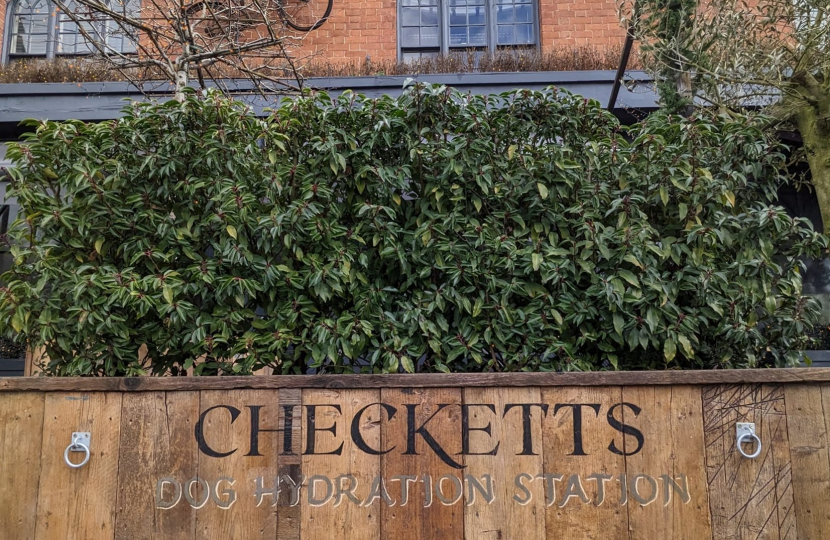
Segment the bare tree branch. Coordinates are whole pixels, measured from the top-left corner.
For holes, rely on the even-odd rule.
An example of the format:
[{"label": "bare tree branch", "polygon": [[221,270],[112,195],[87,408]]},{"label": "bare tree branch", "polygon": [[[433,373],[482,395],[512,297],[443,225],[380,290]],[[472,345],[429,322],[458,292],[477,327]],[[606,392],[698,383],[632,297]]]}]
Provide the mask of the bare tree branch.
[{"label": "bare tree branch", "polygon": [[[102,0],[54,0],[63,15],[75,25],[84,42],[83,47],[105,59],[116,69],[125,74],[133,71],[132,76],[125,77],[141,87],[141,76],[135,70],[151,70],[156,78],[160,76],[175,85],[177,99],[183,99],[185,88],[194,78],[202,88],[210,82],[222,87],[223,83],[214,76],[212,66],[222,65],[224,73],[233,72],[251,81],[255,89],[264,96],[266,92],[296,92],[302,88],[301,67],[292,52],[300,46],[302,37],[288,30],[282,0],[196,0],[192,3],[182,0],[145,0],[142,7],[130,8],[129,0],[120,9]],[[294,84],[285,79],[288,73]],[[110,39],[117,34],[121,40]]]}]

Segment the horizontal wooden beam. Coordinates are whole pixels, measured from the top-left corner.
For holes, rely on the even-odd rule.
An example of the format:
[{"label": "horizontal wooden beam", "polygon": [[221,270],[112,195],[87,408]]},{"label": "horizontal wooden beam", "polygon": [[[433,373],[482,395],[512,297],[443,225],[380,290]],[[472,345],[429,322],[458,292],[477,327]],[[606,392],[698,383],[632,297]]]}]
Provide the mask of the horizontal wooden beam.
[{"label": "horizontal wooden beam", "polygon": [[43,392],[131,392],[254,389],[315,388],[346,389],[471,387],[541,387],[564,386],[626,386],[797,383],[819,383],[830,382],[830,368],[789,368],[785,369],[635,371],[623,372],[556,373],[399,374],[375,375],[368,374],[348,375],[312,375],[197,377],[144,377],[110,378],[44,377],[0,378],[0,392],[38,391]]}]

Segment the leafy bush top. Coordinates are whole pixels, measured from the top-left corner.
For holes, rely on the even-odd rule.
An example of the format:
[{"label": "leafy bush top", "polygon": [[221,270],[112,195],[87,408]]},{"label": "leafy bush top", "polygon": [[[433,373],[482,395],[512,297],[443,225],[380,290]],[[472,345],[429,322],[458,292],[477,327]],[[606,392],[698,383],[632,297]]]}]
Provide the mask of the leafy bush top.
[{"label": "leafy bush top", "polygon": [[8,154],[15,162],[12,191],[26,215],[13,232],[15,263],[0,294],[0,320],[47,353],[49,373],[95,375],[179,372],[194,366],[197,373],[248,373],[267,365],[279,373],[319,372],[484,371],[737,367],[793,363],[818,310],[801,292],[798,256],[820,254],[827,240],[772,203],[783,163],[781,149],[751,121],[699,116],[689,120],[657,114],[633,128],[624,128],[596,103],[553,89],[486,97],[462,95],[443,87],[412,87],[397,99],[317,94],[287,102],[265,120],[220,95],[190,96],[185,103],[133,104],[123,119],[99,124],[46,123]]}]

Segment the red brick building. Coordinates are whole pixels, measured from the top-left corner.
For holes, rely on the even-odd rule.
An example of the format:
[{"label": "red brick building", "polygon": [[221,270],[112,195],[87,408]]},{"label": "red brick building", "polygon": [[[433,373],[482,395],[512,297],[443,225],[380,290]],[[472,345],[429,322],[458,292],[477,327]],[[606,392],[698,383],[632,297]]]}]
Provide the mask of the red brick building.
[{"label": "red brick building", "polygon": [[[332,11],[326,22],[305,37],[303,49],[318,53],[331,62],[369,59],[383,61],[408,59],[460,50],[493,51],[507,49],[535,49],[544,52],[557,48],[588,45],[600,47],[617,46],[624,40],[624,33],[619,24],[614,0],[334,0]],[[50,58],[86,54],[89,50],[70,21],[60,14],[50,0],[0,0],[0,62],[28,58]],[[131,45],[123,40],[111,45],[129,53]],[[106,23],[102,23],[100,35],[107,35]],[[105,38],[115,41],[117,36]]]}]

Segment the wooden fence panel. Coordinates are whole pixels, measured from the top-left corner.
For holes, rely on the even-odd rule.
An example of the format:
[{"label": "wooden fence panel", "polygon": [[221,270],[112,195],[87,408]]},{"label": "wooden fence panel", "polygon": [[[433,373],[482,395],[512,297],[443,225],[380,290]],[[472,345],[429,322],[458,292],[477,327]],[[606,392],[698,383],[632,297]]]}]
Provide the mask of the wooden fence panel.
[{"label": "wooden fence panel", "polygon": [[[380,456],[361,451],[349,435],[353,425],[368,448],[379,449],[381,442],[381,423],[380,390],[305,390],[303,394],[303,425],[306,432],[302,463],[305,493],[301,498],[301,539],[306,540],[380,540],[380,500],[371,498],[373,482],[380,476]],[[332,486],[327,485],[326,480],[331,480]]]},{"label": "wooden fence panel", "polygon": [[827,408],[830,404],[827,400],[827,392],[817,385],[785,386],[785,396],[787,415],[787,423],[792,463],[792,483],[798,534],[798,540],[811,540],[819,538],[830,538],[830,456],[830,449],[828,442]]},{"label": "wooden fence panel", "polygon": [[[464,404],[469,410],[469,429],[477,429],[470,437],[470,455],[466,456],[466,474],[483,482],[485,475],[493,478],[494,500],[488,504],[478,503],[465,507],[465,540],[492,538],[507,540],[524,540],[530,538],[545,538],[545,491],[542,483],[532,481],[535,475],[542,474],[544,467],[542,452],[542,425],[541,394],[538,388],[467,388],[463,394]],[[522,420],[526,409],[528,417],[527,423]],[[487,454],[497,447],[499,451],[494,455]],[[510,421],[504,420],[510,414]]]},{"label": "wooden fence panel", "polygon": [[43,393],[27,392],[16,394],[0,394],[0,528],[3,540],[29,540],[34,537],[35,531],[41,463],[44,407],[44,397]]},{"label": "wooden fence panel", "polygon": [[[776,385],[726,385],[707,387],[703,390],[707,474],[714,535],[715,540],[795,540],[794,514],[792,507],[791,467],[783,389]],[[747,459],[740,455],[736,446],[736,425],[739,421],[755,423],[756,430],[762,441],[762,453],[755,459]],[[753,444],[747,444],[745,450],[752,453],[755,449]]]},{"label": "wooden fence panel", "polygon": [[[554,488],[558,487],[558,496],[548,498],[546,493],[546,518],[547,540],[628,540],[628,511],[621,496],[620,477],[625,475],[625,457],[608,450],[613,440],[621,451],[625,447],[619,433],[606,420],[608,414],[618,410],[611,408],[621,402],[621,389],[617,387],[598,387],[585,389],[569,388],[542,389],[542,402],[551,405],[543,421],[544,453],[544,471],[557,477],[542,478]],[[571,475],[576,475],[576,483],[571,480],[571,486],[582,487],[577,496],[562,500]],[[560,475],[562,480],[554,481]]]},{"label": "wooden fence panel", "polygon": [[[302,391],[298,389],[280,389],[279,396],[281,414],[280,417],[279,428],[291,433],[291,448],[286,450],[284,446],[279,458],[279,478],[300,478],[302,470],[302,447],[303,443],[302,432]],[[292,489],[283,489],[278,495],[278,509],[277,540],[300,540],[301,520],[301,506],[292,502]]]},{"label": "wooden fence panel", "polygon": [[[279,423],[279,391],[262,390],[258,391],[202,391],[200,401],[200,433],[197,438],[202,439],[198,467],[201,485],[198,489],[200,495],[194,497],[196,507],[203,505],[196,517],[196,540],[226,540],[230,538],[259,538],[276,539],[278,507],[272,503],[277,499],[263,493],[267,490],[275,490],[280,450]],[[206,455],[210,451],[217,455]]]},{"label": "wooden fence panel", "polygon": [[[114,538],[115,513],[117,502],[117,484],[122,395],[118,393],[95,393],[89,394],[53,393],[45,397],[42,451],[35,540],[110,540]],[[87,465],[79,469],[68,468],[63,459],[64,452],[70,441],[72,432],[91,432],[91,457]],[[71,457],[77,462],[80,456],[76,454]]]},{"label": "wooden fence panel", "polygon": [[[235,538],[282,540],[463,540],[830,540],[830,372],[819,369],[750,371],[740,383],[735,373],[687,375],[695,384],[681,384],[677,374],[643,374],[637,386],[629,374],[568,375],[562,379],[545,374],[447,376],[456,386],[438,386],[436,377],[225,377],[172,381],[151,378],[110,381],[33,378],[22,382],[0,378],[0,540],[205,540]],[[71,469],[62,458],[74,431],[90,431],[92,456],[86,467]],[[753,422],[764,447],[756,460],[740,455],[735,443],[737,422]]]},{"label": "wooden fence panel", "polygon": [[464,472],[449,464],[431,449],[423,438],[416,439],[412,455],[407,455],[408,410],[412,409],[413,429],[424,427],[452,460],[461,460],[461,411],[462,393],[460,389],[383,389],[381,395],[381,402],[397,409],[394,417],[383,424],[383,451],[390,451],[381,457],[382,475],[392,488],[395,505],[381,505],[381,539],[414,538],[421,540],[462,540],[464,536],[464,503],[448,505],[433,500],[429,508],[424,509],[428,496],[427,487],[444,476],[458,476]]},{"label": "wooden fence panel", "polygon": [[[637,412],[628,407],[624,408],[623,414],[626,424],[634,422],[631,416],[636,417],[638,428],[647,436],[640,452],[634,453],[628,447],[631,438],[626,438],[626,463],[629,497],[628,501],[630,540],[654,540],[660,538],[707,540],[712,538],[712,534],[706,485],[701,394],[700,387],[675,386],[668,388],[646,387],[624,387],[622,393],[623,402],[635,405],[641,410]],[[672,482],[681,486],[677,490]]]},{"label": "wooden fence panel", "polygon": [[193,540],[195,536],[195,524],[196,510],[184,500],[183,487],[197,476],[199,456],[193,430],[199,416],[199,392],[151,392],[124,395],[121,424],[121,436],[119,452],[118,501],[115,540],[151,540],[162,537],[166,540]]}]

